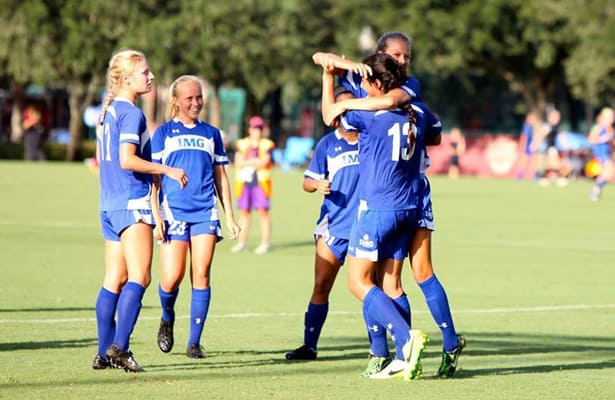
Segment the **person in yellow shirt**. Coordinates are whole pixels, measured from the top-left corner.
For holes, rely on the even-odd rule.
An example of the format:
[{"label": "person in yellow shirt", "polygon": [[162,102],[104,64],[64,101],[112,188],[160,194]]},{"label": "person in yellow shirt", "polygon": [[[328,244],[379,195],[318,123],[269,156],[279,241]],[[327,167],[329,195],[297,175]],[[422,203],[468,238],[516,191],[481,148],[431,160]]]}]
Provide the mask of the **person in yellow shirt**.
[{"label": "person in yellow shirt", "polygon": [[235,183],[237,206],[240,214],[239,221],[241,228],[237,244],[230,249],[234,253],[242,252],[247,250],[247,243],[251,222],[251,210],[255,210],[259,213],[261,240],[259,246],[253,251],[257,254],[263,254],[269,251],[271,246],[271,219],[269,211],[270,207],[270,199],[272,191],[271,170],[273,168],[272,151],[275,147],[274,142],[264,136],[265,124],[263,119],[259,116],[252,116],[249,120],[248,136],[237,141],[234,161],[236,170]]}]

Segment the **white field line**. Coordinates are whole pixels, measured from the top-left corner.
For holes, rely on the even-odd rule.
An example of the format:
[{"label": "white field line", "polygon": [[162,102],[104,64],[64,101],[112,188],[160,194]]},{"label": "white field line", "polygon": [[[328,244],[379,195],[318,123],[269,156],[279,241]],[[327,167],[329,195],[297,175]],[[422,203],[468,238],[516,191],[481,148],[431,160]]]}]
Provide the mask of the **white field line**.
[{"label": "white field line", "polygon": [[[545,306],[501,308],[471,309],[454,309],[453,314],[503,314],[526,313],[550,311],[561,311],[615,308],[615,304],[579,304],[575,305]],[[42,324],[71,323],[92,322],[96,320],[93,316],[89,318],[70,318],[48,319],[0,319],[0,324]],[[300,312],[288,313],[284,312],[278,313],[263,313],[254,312],[250,313],[211,314],[207,317],[216,319],[221,318],[245,319],[250,318],[268,318],[291,317],[303,316],[305,312]],[[357,311],[331,311],[329,315],[360,315],[361,313]],[[143,315],[138,318],[141,320],[158,320],[161,316],[147,316]],[[188,315],[175,317],[178,319],[189,319]],[[424,314],[427,312],[413,312],[413,314]]]}]

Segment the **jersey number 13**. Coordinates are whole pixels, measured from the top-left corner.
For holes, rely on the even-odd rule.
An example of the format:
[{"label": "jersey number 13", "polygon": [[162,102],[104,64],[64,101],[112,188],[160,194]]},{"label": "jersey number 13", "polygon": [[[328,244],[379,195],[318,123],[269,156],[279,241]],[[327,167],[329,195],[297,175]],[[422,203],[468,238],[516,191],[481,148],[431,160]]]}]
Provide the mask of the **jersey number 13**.
[{"label": "jersey number 13", "polygon": [[[400,159],[405,161],[410,160],[414,153],[416,145],[417,130],[415,125],[410,126],[410,122],[406,122],[403,124],[396,123],[388,130],[388,134],[392,139],[392,144],[391,159],[396,162],[400,161]],[[402,142],[407,145],[402,147]],[[405,136],[408,140],[403,140]]]}]

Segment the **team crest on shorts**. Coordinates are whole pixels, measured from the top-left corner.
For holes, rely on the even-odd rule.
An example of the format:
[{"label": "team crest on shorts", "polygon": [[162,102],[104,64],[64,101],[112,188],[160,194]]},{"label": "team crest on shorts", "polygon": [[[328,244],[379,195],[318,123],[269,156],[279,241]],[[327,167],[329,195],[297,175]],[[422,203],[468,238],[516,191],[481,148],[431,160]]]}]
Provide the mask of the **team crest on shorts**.
[{"label": "team crest on shorts", "polygon": [[367,248],[373,248],[374,246],[374,242],[369,238],[368,234],[365,234],[359,241],[360,245]]}]

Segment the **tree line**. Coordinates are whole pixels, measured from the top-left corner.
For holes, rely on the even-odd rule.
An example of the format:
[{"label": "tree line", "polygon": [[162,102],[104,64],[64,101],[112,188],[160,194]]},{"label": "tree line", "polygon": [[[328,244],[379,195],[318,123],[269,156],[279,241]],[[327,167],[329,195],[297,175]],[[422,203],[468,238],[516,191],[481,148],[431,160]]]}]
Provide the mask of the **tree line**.
[{"label": "tree line", "polygon": [[477,98],[488,104],[497,103],[502,96],[509,99],[499,112],[519,115],[532,110],[543,116],[548,107],[564,100],[569,104],[582,104],[584,120],[590,122],[597,107],[615,103],[615,3],[608,0],[412,0],[351,1],[343,0],[189,0],[165,1],[157,0],[111,1],[85,0],[0,0],[0,77],[4,78],[14,100],[14,121],[19,119],[26,86],[31,84],[67,88],[69,98],[71,139],[67,152],[67,160],[74,160],[84,136],[82,113],[97,97],[104,86],[107,63],[113,53],[122,48],[134,48],[145,52],[158,81],[168,84],[177,76],[185,73],[200,75],[214,87],[235,86],[246,88],[249,112],[258,112],[269,98],[291,102],[319,91],[320,72],[310,61],[315,51],[332,51],[360,61],[380,34],[393,30],[405,32],[413,37],[412,72],[424,84],[426,101],[437,113],[458,123],[468,116],[467,105]]}]

